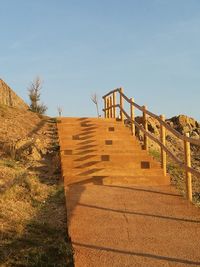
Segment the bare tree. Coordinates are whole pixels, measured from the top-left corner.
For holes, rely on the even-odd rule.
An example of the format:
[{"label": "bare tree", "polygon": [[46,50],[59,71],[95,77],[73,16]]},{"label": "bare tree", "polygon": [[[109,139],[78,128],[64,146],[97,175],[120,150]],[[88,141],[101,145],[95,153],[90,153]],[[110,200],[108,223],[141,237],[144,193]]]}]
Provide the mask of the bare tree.
[{"label": "bare tree", "polygon": [[93,93],[91,96],[92,103],[93,102],[96,106],[97,112],[97,116],[100,117],[98,103],[98,97],[96,93]]},{"label": "bare tree", "polygon": [[62,107],[58,106],[57,108],[59,116],[60,118],[62,115],[63,110]]},{"label": "bare tree", "polygon": [[41,114],[44,114],[46,112],[47,108],[47,106],[42,103],[40,103],[40,99],[41,93],[40,93],[42,86],[42,81],[40,77],[38,76],[37,76],[30,85],[28,89],[30,101],[31,101],[30,108],[31,111]]}]

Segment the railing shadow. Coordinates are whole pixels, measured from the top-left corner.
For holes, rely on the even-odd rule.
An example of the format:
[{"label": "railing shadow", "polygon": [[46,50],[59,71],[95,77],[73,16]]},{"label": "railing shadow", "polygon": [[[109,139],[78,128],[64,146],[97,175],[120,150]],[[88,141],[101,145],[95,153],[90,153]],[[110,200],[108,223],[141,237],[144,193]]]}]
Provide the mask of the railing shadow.
[{"label": "railing shadow", "polygon": [[170,220],[179,222],[194,223],[199,224],[200,222],[200,220],[195,220],[183,218],[175,217],[166,216],[162,215],[153,214],[141,212],[132,211],[115,209],[101,207],[93,205],[84,204],[80,203],[78,203],[78,206],[80,206],[93,209],[102,210],[115,213],[126,214],[136,216],[140,216],[145,217],[156,218],[164,220]]},{"label": "railing shadow", "polygon": [[77,246],[100,251],[105,252],[111,252],[115,253],[120,254],[131,256],[135,256],[144,258],[151,259],[158,261],[164,261],[169,262],[169,264],[173,263],[177,263],[190,265],[195,266],[200,266],[200,261],[195,261],[184,259],[172,257],[165,256],[147,253],[131,251],[129,250],[123,250],[105,247],[103,246],[97,246],[89,244],[80,243],[76,242],[73,242],[72,244]]}]

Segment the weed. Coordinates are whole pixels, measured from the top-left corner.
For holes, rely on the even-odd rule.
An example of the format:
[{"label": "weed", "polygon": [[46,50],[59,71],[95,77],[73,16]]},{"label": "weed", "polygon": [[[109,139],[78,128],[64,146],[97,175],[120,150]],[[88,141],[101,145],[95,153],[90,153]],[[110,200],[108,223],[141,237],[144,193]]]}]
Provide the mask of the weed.
[{"label": "weed", "polygon": [[11,159],[5,159],[0,161],[0,165],[5,166],[11,168],[15,168],[17,164],[17,162]]},{"label": "weed", "polygon": [[161,155],[160,151],[154,149],[150,149],[149,152],[150,154],[155,160],[160,161],[161,161]]}]

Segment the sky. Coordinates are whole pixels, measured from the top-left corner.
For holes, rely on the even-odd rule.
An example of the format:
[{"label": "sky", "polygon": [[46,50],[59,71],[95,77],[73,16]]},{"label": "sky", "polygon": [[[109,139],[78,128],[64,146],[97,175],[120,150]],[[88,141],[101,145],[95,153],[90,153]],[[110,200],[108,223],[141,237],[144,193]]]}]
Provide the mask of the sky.
[{"label": "sky", "polygon": [[1,13],[0,20],[0,77],[20,96],[29,103],[27,89],[33,79],[38,75],[43,79],[43,85],[41,99],[48,107],[47,115],[56,116],[58,106],[63,107],[63,116],[96,116],[96,109],[90,98],[92,93],[98,93],[100,109],[102,106],[102,95],[115,88],[123,87],[125,94],[129,97],[134,97],[136,103],[147,106],[149,110],[157,114],[165,114],[167,118],[180,114],[185,114],[200,120],[200,0],[33,0],[0,0]]}]

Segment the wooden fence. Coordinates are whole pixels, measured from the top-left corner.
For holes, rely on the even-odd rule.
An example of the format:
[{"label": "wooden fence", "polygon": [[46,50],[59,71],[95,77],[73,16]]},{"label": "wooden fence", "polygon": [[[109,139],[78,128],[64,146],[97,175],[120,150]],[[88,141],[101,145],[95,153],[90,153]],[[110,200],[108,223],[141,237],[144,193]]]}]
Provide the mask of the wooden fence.
[{"label": "wooden fence", "polygon": [[[144,133],[144,149],[148,150],[148,139],[152,140],[160,146],[161,152],[161,165],[163,169],[163,174],[166,175],[167,171],[167,165],[166,156],[169,155],[179,166],[185,170],[186,180],[186,188],[188,200],[192,202],[192,174],[199,178],[200,178],[200,172],[193,168],[191,164],[191,151],[190,146],[191,144],[195,145],[200,146],[200,140],[194,139],[189,137],[189,133],[183,135],[178,132],[165,122],[165,116],[163,115],[159,116],[147,110],[147,106],[141,106],[135,103],[133,98],[128,98],[124,93],[122,88],[117,89],[113,90],[103,96],[104,102],[104,110],[103,108],[105,118],[116,118],[117,108],[119,108],[120,116],[121,121],[124,122],[125,118],[130,122],[132,135],[135,135],[135,129],[137,128]],[[169,150],[166,146],[166,129],[170,132],[180,140],[182,140],[184,147],[184,161],[182,161]],[[159,139],[152,135],[148,130],[148,116],[152,117],[158,121],[160,125],[160,137]],[[139,110],[143,113],[143,125],[139,124],[135,119],[135,108]],[[124,106],[124,101],[126,101],[130,106],[129,113],[126,112]],[[117,92],[120,95],[117,98]],[[119,97],[119,103],[116,102]]]}]

